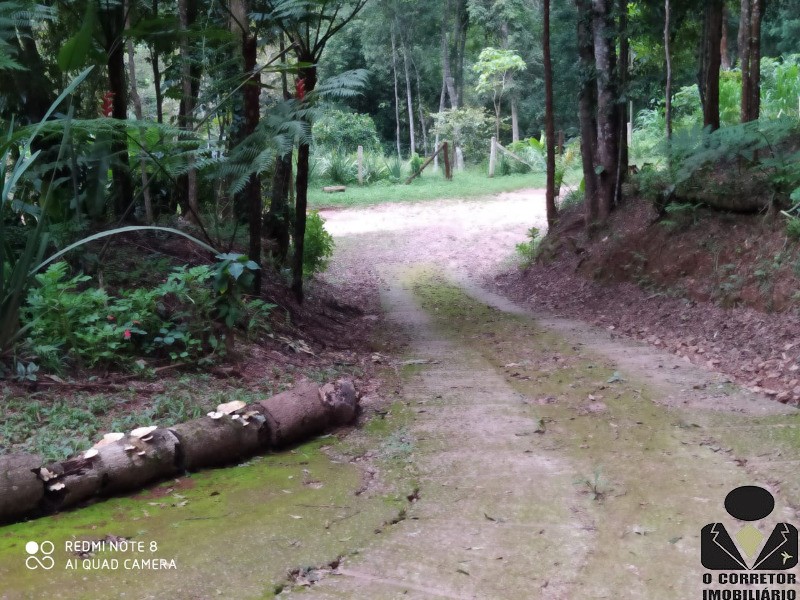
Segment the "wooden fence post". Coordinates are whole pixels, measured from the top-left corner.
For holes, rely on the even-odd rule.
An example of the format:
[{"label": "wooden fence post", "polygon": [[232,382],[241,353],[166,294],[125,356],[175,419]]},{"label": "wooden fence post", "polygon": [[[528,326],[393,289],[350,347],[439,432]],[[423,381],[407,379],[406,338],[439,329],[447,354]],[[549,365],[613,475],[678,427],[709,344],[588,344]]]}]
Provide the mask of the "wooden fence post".
[{"label": "wooden fence post", "polygon": [[489,166],[488,177],[490,178],[494,177],[495,172],[496,160],[496,139],[494,136],[491,138],[490,145]]},{"label": "wooden fence post", "polygon": [[452,176],[451,165],[449,151],[449,145],[446,141],[442,143],[442,150],[444,162],[445,176],[446,180],[451,180]]},{"label": "wooden fence post", "polygon": [[364,171],[363,167],[364,157],[363,146],[359,145],[357,149],[357,155],[358,177],[358,184],[363,186],[364,182]]}]

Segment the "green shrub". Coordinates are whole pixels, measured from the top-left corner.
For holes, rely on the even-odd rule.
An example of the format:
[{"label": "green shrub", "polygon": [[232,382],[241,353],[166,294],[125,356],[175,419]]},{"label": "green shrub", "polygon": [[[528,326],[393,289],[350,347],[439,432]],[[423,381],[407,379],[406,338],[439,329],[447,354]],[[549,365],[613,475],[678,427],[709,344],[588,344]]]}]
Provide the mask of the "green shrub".
[{"label": "green shrub", "polygon": [[410,158],[409,162],[409,166],[411,174],[418,173],[424,162],[424,159],[415,152],[413,152]]},{"label": "green shrub", "polygon": [[307,218],[303,252],[303,267],[304,275],[309,276],[324,271],[327,267],[329,260],[333,253],[334,245],[333,237],[324,228],[324,219],[320,216],[318,211],[311,211]]},{"label": "green shrub", "polygon": [[344,185],[354,183],[357,179],[357,163],[355,159],[342,151],[337,149],[327,153],[320,158],[321,176],[337,184]]},{"label": "green shrub", "polygon": [[527,235],[529,239],[527,242],[518,243],[515,248],[517,253],[521,259],[523,266],[528,266],[534,262],[538,256],[543,238],[538,229],[533,227],[528,230]]},{"label": "green shrub", "polygon": [[786,227],[787,235],[792,239],[796,241],[800,240],[800,217],[793,216],[789,216],[787,220]]},{"label": "green shrub", "polygon": [[380,143],[374,122],[370,115],[342,111],[338,109],[327,109],[321,117],[313,123],[312,132],[315,144],[319,147],[329,150],[338,150],[345,153],[355,153],[359,145],[363,146],[366,151],[376,151],[380,149]]},{"label": "green shrub", "polygon": [[560,209],[565,210],[583,203],[585,194],[584,190],[580,186],[569,190],[569,191],[561,200],[559,207]]},{"label": "green shrub", "polygon": [[245,328],[262,324],[272,305],[247,303],[241,293],[249,284],[255,264],[240,255],[219,255],[220,262],[213,266],[179,267],[165,281],[151,289],[119,290],[114,297],[103,289],[87,286],[91,278],[85,275],[68,276],[68,266],[65,262],[54,263],[43,273],[36,275],[36,285],[30,289],[22,315],[27,337],[25,347],[46,369],[59,370],[66,361],[83,367],[109,366],[131,366],[136,358],[147,356],[175,361],[202,357],[225,351],[219,342],[235,325]]},{"label": "green shrub", "polygon": [[365,153],[363,165],[363,175],[365,184],[369,184],[390,179],[390,173],[385,160],[381,153]]},{"label": "green shrub", "polygon": [[403,163],[397,156],[393,156],[385,162],[388,180],[394,183],[398,183],[402,179],[403,173]]},{"label": "green shrub", "polygon": [[475,164],[479,163],[489,154],[489,144],[493,131],[494,119],[482,108],[462,107],[448,110],[431,115],[434,121],[433,134],[439,134],[441,140],[449,140],[456,145],[462,147],[465,161]]}]

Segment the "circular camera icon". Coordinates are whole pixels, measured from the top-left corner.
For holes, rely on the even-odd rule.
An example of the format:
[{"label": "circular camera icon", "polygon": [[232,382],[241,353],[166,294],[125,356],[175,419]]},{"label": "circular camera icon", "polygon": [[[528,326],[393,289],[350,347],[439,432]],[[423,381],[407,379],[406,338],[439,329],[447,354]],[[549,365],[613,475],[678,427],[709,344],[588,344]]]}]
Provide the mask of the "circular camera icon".
[{"label": "circular camera icon", "polygon": [[49,541],[44,541],[40,543],[34,541],[30,541],[25,544],[25,550],[28,556],[25,561],[26,567],[30,570],[35,570],[41,568],[45,570],[51,570],[55,565],[55,561],[52,557],[54,550],[54,544]]}]

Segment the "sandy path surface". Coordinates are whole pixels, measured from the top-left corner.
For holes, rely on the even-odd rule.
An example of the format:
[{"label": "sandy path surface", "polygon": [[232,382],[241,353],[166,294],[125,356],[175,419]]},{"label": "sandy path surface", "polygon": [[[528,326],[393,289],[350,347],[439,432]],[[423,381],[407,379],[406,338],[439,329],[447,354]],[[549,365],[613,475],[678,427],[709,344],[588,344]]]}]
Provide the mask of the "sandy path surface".
[{"label": "sandy path surface", "polygon": [[542,193],[527,191],[483,201],[454,201],[325,212],[329,228],[337,238],[337,253],[329,277],[380,281],[386,314],[409,342],[408,355],[418,366],[402,390],[402,401],[417,413],[407,432],[413,450],[408,466],[420,478],[419,498],[402,518],[382,533],[356,557],[347,559],[333,573],[302,592],[305,598],[385,598],[556,599],[589,598],[700,598],[704,589],[727,587],[702,584],[699,531],[706,523],[720,521],[736,532],[741,525],[726,514],[722,504],[729,489],[746,484],[760,484],[776,495],[776,510],[756,526],[765,531],[781,521],[798,522],[800,423],[795,410],[740,391],[715,373],[676,363],[674,356],[616,339],[579,322],[538,317],[477,286],[480,278],[510,259],[514,243],[524,240],[527,227],[543,223]]}]

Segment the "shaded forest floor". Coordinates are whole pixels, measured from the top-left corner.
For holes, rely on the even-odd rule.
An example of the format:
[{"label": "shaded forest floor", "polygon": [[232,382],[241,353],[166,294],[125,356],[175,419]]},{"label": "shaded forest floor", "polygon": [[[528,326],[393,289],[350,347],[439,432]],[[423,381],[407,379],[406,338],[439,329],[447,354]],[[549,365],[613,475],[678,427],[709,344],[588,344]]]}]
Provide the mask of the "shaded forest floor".
[{"label": "shaded forest floor", "polygon": [[611,335],[637,339],[674,354],[684,362],[702,365],[729,375],[733,381],[785,403],[800,405],[800,246],[786,236],[783,220],[754,215],[739,215],[692,209],[657,221],[651,205],[634,199],[613,215],[608,230],[589,241],[582,230],[581,206],[565,212],[553,233],[543,241],[538,261],[522,270],[513,268],[491,279],[491,284],[500,292],[539,311],[579,319],[607,329]]}]

